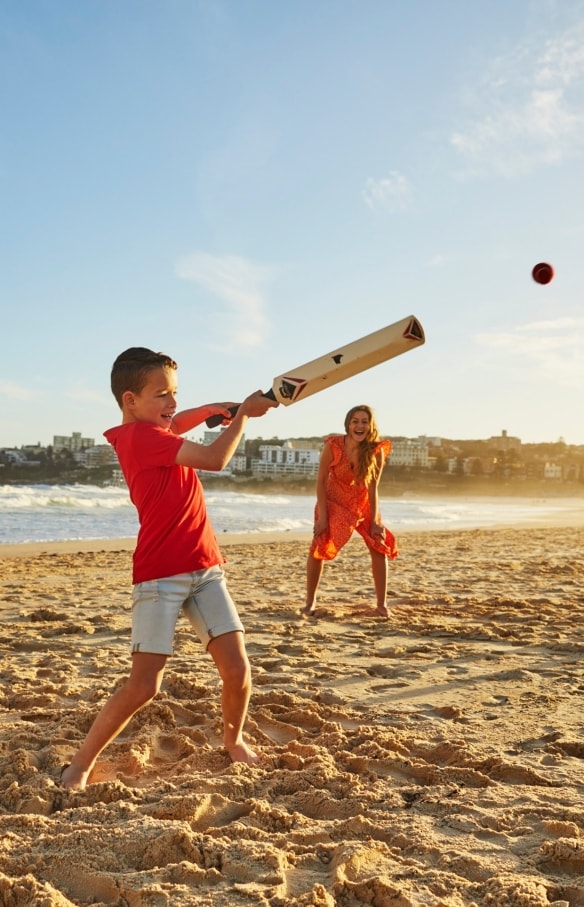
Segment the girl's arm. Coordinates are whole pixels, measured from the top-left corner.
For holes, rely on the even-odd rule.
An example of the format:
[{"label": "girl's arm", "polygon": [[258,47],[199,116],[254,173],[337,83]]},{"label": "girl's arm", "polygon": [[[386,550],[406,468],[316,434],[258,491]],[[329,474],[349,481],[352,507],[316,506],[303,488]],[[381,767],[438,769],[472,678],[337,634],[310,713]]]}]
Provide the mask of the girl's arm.
[{"label": "girl's arm", "polygon": [[328,512],[326,488],[328,474],[332,460],[332,450],[330,445],[327,441],[324,446],[319,463],[319,469],[317,474],[316,487],[317,511],[318,515],[314,525],[314,536],[319,535],[328,529]]},{"label": "girl's arm", "polygon": [[369,483],[368,490],[371,518],[371,535],[376,536],[383,535],[384,529],[379,509],[379,483],[384,466],[384,455],[383,451],[379,451],[375,458],[377,463],[377,467],[376,474]]},{"label": "girl's arm", "polygon": [[175,434],[183,434],[191,430],[205,421],[212,416],[220,414],[225,416],[227,420],[231,421],[231,414],[229,408],[238,404],[232,403],[210,403],[198,407],[187,409],[175,414],[171,423],[170,430]]}]

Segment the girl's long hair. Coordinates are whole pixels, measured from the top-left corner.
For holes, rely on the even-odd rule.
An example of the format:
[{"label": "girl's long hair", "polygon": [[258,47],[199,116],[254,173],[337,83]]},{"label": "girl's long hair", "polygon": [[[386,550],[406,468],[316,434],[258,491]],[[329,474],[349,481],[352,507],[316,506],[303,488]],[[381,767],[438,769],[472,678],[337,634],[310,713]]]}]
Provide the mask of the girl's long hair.
[{"label": "girl's long hair", "polygon": [[358,405],[351,408],[346,415],[344,423],[345,432],[348,433],[350,421],[357,412],[364,412],[368,415],[370,427],[368,436],[360,442],[357,451],[357,464],[356,477],[357,481],[368,485],[376,475],[378,468],[374,453],[379,439],[379,433],[374,413],[370,406],[366,405]]}]

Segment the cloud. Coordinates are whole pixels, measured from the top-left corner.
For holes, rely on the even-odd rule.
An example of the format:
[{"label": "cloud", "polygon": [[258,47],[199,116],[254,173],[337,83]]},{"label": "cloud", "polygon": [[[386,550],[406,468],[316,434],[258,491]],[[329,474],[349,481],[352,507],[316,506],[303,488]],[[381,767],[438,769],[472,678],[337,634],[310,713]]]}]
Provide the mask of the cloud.
[{"label": "cloud", "polygon": [[437,253],[431,258],[425,262],[424,267],[432,268],[436,267],[440,267],[446,263],[448,259],[443,254]]},{"label": "cloud", "polygon": [[540,321],[517,326],[511,330],[477,334],[473,339],[480,345],[496,352],[500,352],[512,367],[531,365],[537,372],[538,376],[553,382],[567,386],[581,387],[584,379],[584,318],[563,317],[554,320]]},{"label": "cloud", "polygon": [[218,348],[225,349],[246,349],[260,346],[263,342],[267,331],[267,321],[265,317],[265,286],[273,276],[273,269],[238,256],[214,256],[198,250],[177,263],[176,272],[179,277],[203,287],[226,305],[226,311],[214,311],[208,316],[222,340]]},{"label": "cloud", "polygon": [[67,392],[65,395],[69,400],[83,405],[88,404],[102,404],[105,402],[110,402],[111,399],[109,395],[88,389],[79,389]]},{"label": "cloud", "polygon": [[580,154],[584,148],[584,114],[582,101],[584,90],[584,23],[578,23],[570,29],[541,43],[525,41],[508,54],[494,59],[477,89],[467,92],[467,104],[480,113],[472,117],[450,136],[450,143],[468,164],[467,173],[483,176],[493,171],[507,177],[528,173],[540,166],[556,164]]},{"label": "cloud", "polygon": [[30,400],[38,397],[38,393],[21,385],[18,385],[12,382],[0,380],[0,397],[16,400]]},{"label": "cloud", "polygon": [[409,209],[411,202],[411,190],[407,178],[397,171],[390,171],[389,175],[380,179],[368,178],[362,191],[362,197],[370,208],[382,208],[393,211],[404,211]]}]

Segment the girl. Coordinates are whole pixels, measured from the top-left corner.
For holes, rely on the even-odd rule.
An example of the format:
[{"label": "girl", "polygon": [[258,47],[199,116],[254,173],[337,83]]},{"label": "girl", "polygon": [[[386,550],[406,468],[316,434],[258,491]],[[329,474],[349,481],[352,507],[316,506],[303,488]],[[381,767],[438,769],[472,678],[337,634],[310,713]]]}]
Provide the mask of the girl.
[{"label": "girl", "polygon": [[355,530],[361,535],[370,552],[373,579],[377,601],[376,612],[387,619],[390,615],[386,602],[387,586],[387,559],[394,559],[398,553],[394,536],[382,523],[379,511],[378,491],[379,481],[392,443],[388,440],[380,440],[372,408],[366,405],[352,407],[344,418],[345,435],[335,435],[327,438],[321,455],[316,487],[314,534],[307,561],[307,591],[306,604],[302,611],[304,615],[314,615],[316,594],[322,575],[324,561],[334,559]]}]

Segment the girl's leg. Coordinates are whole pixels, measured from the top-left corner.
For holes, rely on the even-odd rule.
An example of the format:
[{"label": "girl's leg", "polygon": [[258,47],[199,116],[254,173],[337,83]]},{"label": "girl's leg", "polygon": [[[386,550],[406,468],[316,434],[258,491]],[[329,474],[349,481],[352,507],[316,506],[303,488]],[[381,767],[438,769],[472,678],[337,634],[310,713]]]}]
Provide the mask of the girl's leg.
[{"label": "girl's leg", "polygon": [[243,741],[243,731],[251,690],[251,670],[245,647],[242,631],[233,631],[214,638],[207,647],[218,669],[222,682],[222,707],[224,723],[224,744],[234,762],[243,762],[249,764],[256,764],[260,757]]},{"label": "girl's leg", "polygon": [[324,561],[313,557],[309,553],[307,561],[306,603],[304,608],[302,609],[302,613],[308,615],[313,614],[315,609],[315,598],[320,582],[324,565]]},{"label": "girl's leg", "polygon": [[390,613],[386,603],[388,574],[387,561],[386,556],[370,548],[372,571],[374,586],[376,595],[377,607],[376,609],[379,614],[385,617],[389,617]]},{"label": "girl's leg", "polygon": [[123,686],[116,691],[101,709],[82,744],[72,759],[71,763],[62,770],[60,782],[66,789],[83,790],[98,757],[108,744],[117,737],[137,711],[153,699],[159,691],[167,659],[167,655],[137,652],[132,655],[132,667],[130,676]]}]

